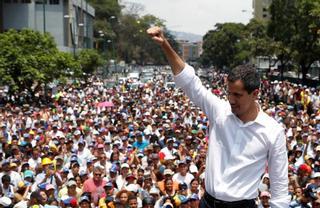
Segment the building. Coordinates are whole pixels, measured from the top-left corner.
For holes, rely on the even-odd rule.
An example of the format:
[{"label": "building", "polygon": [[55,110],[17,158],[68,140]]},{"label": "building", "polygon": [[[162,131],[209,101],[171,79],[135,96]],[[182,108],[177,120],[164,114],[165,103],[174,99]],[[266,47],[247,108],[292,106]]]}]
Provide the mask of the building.
[{"label": "building", "polygon": [[272,0],[253,0],[253,6],[254,14],[254,18],[260,20],[269,20],[271,16],[270,17],[269,8],[270,4],[271,6]]},{"label": "building", "polygon": [[182,54],[181,55],[184,60],[188,62],[192,61],[196,61],[200,56],[202,52],[202,42],[190,42],[186,40],[178,40],[179,46],[180,46],[180,50]]},{"label": "building", "polygon": [[24,28],[28,28],[42,32],[48,32],[53,36],[59,49],[63,51],[75,52],[79,48],[93,48],[93,22],[95,11],[85,0],[0,0],[0,31],[2,32],[13,28],[14,29],[20,30]]}]

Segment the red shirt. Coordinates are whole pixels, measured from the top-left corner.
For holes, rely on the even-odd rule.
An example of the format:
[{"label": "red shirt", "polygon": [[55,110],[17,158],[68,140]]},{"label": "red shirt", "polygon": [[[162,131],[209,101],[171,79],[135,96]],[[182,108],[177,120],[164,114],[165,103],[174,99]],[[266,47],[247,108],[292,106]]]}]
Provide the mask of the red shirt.
[{"label": "red shirt", "polygon": [[104,185],[106,184],[106,181],[102,179],[102,181],[100,183],[96,184],[92,178],[90,178],[86,180],[83,185],[83,192],[90,192],[94,203],[97,205],[100,198],[105,197],[106,193],[105,195]]}]

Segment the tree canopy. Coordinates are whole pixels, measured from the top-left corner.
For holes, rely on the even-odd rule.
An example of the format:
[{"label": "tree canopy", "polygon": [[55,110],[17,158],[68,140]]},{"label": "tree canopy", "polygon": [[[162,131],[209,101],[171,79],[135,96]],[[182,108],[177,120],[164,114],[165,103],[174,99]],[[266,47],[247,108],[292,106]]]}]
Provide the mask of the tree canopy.
[{"label": "tree canopy", "polygon": [[1,85],[7,85],[11,93],[21,92],[25,90],[31,92],[39,85],[50,82],[56,79],[61,79],[69,76],[71,71],[74,74],[78,74],[80,69],[79,65],[74,60],[71,54],[62,52],[58,50],[52,37],[48,34],[42,34],[38,32],[26,29],[20,31],[12,30],[0,34],[0,67]]}]

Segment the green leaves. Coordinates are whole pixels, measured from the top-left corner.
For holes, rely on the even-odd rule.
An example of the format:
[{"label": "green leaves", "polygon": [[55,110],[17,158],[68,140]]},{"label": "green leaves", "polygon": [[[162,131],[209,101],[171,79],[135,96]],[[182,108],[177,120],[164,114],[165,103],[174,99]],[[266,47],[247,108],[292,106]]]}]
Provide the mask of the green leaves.
[{"label": "green leaves", "polygon": [[12,93],[20,92],[26,89],[32,93],[32,86],[35,84],[48,83],[52,81],[64,77],[71,75],[64,72],[68,68],[71,70],[79,70],[80,68],[75,62],[71,55],[58,51],[55,43],[52,37],[48,34],[44,35],[38,32],[26,29],[20,31],[12,30],[0,34],[0,73],[1,79],[0,84],[9,86],[9,92]]},{"label": "green leaves", "polygon": [[83,49],[85,50],[81,50],[77,55],[77,59],[82,68],[82,72],[84,72],[87,74],[91,74],[97,70],[98,68],[104,64],[104,60],[101,57],[96,50],[90,49]]},{"label": "green leaves", "polygon": [[238,64],[246,61],[248,57],[247,58],[247,53],[243,51],[244,47],[240,47],[246,45],[243,41],[245,40],[246,36],[245,31],[245,27],[243,24],[231,23],[226,23],[224,24],[217,24],[216,29],[208,32],[204,37],[204,44],[203,42],[204,52],[201,57],[203,65],[215,65],[221,69],[225,67],[230,68]]},{"label": "green leaves", "polygon": [[[320,17],[320,0],[279,0],[274,0],[270,10],[272,17],[268,27],[268,32],[269,36],[280,43],[279,45],[289,48],[289,50],[281,50],[279,52],[285,51],[286,53],[289,51],[290,55],[288,58],[298,65],[303,75],[303,81],[306,82],[306,75],[312,63],[319,59],[320,53],[319,41]],[[283,54],[277,54],[277,56],[281,56]]]}]

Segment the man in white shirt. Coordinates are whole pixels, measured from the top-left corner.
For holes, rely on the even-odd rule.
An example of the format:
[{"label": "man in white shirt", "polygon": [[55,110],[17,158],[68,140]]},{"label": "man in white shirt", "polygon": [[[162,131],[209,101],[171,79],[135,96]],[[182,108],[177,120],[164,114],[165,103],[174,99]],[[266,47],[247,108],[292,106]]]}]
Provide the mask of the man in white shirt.
[{"label": "man in white shirt", "polygon": [[173,181],[174,181],[180,184],[181,183],[185,183],[190,189],[190,183],[194,177],[193,175],[188,172],[188,168],[187,164],[185,160],[182,160],[178,162],[178,170],[179,172],[173,175]]},{"label": "man in white shirt", "polygon": [[201,200],[200,207],[206,208],[233,207],[251,208],[256,207],[254,199],[258,196],[258,188],[261,175],[264,173],[267,162],[270,179],[271,197],[270,203],[271,207],[284,208],[288,208],[288,166],[286,144],[284,129],[272,118],[262,111],[257,101],[259,92],[260,83],[260,79],[254,68],[247,65],[239,66],[232,70],[228,77],[228,83],[227,81],[228,102],[220,99],[209,91],[202,84],[199,78],[196,76],[193,68],[185,63],[172,48],[164,36],[160,27],[151,27],[147,32],[157,44],[159,44],[164,52],[171,66],[175,79],[176,85],[184,90],[192,102],[199,106],[206,114],[210,122],[208,151],[207,153],[205,183],[206,190],[204,196]]}]

